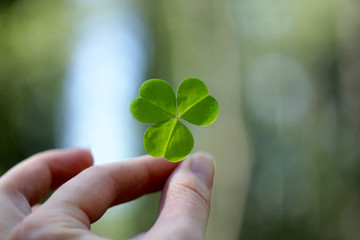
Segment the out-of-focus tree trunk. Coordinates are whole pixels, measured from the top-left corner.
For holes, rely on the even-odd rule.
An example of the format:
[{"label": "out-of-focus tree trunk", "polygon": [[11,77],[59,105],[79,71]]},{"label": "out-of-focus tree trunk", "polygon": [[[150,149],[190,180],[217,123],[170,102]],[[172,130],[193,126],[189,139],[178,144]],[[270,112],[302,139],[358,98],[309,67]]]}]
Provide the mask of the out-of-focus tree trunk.
[{"label": "out-of-focus tree trunk", "polygon": [[237,37],[229,21],[225,1],[167,1],[163,0],[149,3],[146,8],[150,11],[151,26],[153,33],[155,46],[154,53],[154,67],[151,77],[158,77],[173,82],[176,87],[184,79],[188,77],[196,77],[203,80],[208,85],[210,93],[218,99],[220,106],[220,112],[217,121],[211,126],[204,128],[189,128],[194,132],[195,144],[195,151],[205,150],[213,154],[216,160],[216,174],[211,213],[208,231],[208,239],[235,239],[238,234],[248,182],[250,165],[249,160],[249,154],[246,135],[240,114],[241,99],[240,94],[240,74],[239,67],[240,63],[239,48]]}]

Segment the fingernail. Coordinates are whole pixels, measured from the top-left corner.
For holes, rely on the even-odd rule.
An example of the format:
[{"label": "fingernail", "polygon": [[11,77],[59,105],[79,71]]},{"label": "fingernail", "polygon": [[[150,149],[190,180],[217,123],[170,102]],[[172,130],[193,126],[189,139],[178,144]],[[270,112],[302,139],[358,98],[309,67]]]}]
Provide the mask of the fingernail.
[{"label": "fingernail", "polygon": [[191,171],[194,173],[206,182],[209,187],[211,187],[213,182],[214,172],[214,159],[211,154],[210,154],[206,152],[199,152],[191,156]]}]

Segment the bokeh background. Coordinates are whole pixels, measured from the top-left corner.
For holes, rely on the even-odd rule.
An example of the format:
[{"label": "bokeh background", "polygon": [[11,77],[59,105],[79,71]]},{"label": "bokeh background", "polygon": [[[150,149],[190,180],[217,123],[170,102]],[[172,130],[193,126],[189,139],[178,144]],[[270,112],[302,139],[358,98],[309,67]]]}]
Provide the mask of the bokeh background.
[{"label": "bokeh background", "polygon": [[[206,82],[212,95],[219,100],[220,110],[217,122],[205,128],[194,127],[195,146],[194,151],[203,150],[211,152],[217,160],[217,170],[207,239],[283,240],[354,240],[360,237],[360,154],[359,149],[360,111],[360,3],[356,0],[200,0],[196,1],[140,0],[61,0],[1,0],[0,5],[0,174],[18,162],[35,153],[52,148],[87,147],[92,149],[97,164],[121,160],[144,154],[142,135],[146,127],[131,117],[128,108],[143,81],[150,78],[161,78],[176,86],[186,77],[197,77]],[[113,239],[125,239],[148,229],[156,219],[159,194],[150,194],[133,203],[110,209],[104,217],[92,226],[93,231]]]}]

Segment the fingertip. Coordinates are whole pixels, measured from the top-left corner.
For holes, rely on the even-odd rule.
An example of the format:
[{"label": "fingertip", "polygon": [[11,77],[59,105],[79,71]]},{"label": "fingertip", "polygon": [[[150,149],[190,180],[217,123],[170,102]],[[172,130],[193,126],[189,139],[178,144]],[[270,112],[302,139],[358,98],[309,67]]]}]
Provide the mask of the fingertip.
[{"label": "fingertip", "polygon": [[72,149],[51,150],[47,153],[53,157],[53,161],[49,162],[50,169],[53,176],[53,180],[52,184],[51,189],[56,189],[66,181],[73,177],[85,169],[88,168],[94,164],[94,160],[90,149],[82,148],[70,148]]},{"label": "fingertip", "polygon": [[[167,160],[163,157],[153,157],[149,155],[142,155],[144,156],[137,157],[131,160],[132,161],[137,161],[139,165],[140,164],[144,164],[147,165],[151,173],[155,172],[156,173],[162,174],[163,172],[167,172],[170,170],[171,172],[178,167],[181,163],[182,162],[172,162]],[[157,167],[152,167],[155,166]]]},{"label": "fingertip", "polygon": [[44,161],[42,160],[48,161],[51,163],[55,163],[66,161],[81,163],[86,165],[89,166],[93,165],[94,162],[92,153],[90,149],[86,148],[69,148],[67,149],[53,149],[38,153],[30,157],[29,159],[36,159],[39,161]]},{"label": "fingertip", "polygon": [[[150,236],[157,236],[159,230],[164,227],[170,229],[175,235],[175,232],[179,233],[179,229],[188,229],[189,231],[184,239],[200,239],[194,236],[205,236],[207,223],[210,212],[210,206],[215,168],[214,158],[208,153],[204,152],[200,152],[191,155],[181,163],[181,164],[172,174],[164,188],[160,206],[160,212],[158,220],[150,232]],[[171,227],[176,224],[176,228]],[[183,231],[181,234],[185,234]]]},{"label": "fingertip", "polygon": [[87,163],[90,166],[94,164],[94,160],[92,152],[93,151],[89,148],[76,148],[74,149],[70,149],[70,151],[72,151],[76,154],[78,155],[78,159],[80,159]]},{"label": "fingertip", "polygon": [[212,188],[215,169],[215,160],[213,156],[210,153],[206,152],[197,152],[190,157],[191,161],[191,171],[196,175],[202,180],[203,180],[206,185],[210,188]]}]

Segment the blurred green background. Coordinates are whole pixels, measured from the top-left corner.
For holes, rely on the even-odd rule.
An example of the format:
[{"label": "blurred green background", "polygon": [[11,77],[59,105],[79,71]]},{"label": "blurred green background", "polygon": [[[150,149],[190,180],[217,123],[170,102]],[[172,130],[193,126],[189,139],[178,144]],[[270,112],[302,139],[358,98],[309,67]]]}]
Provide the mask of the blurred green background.
[{"label": "blurred green background", "polygon": [[[225,0],[221,1],[113,0],[94,1],[9,0],[0,2],[0,170],[1,174],[20,161],[37,152],[53,148],[84,146],[93,150],[97,164],[143,155],[142,134],[146,126],[135,121],[128,112],[128,107],[142,81],[151,78],[165,79],[175,86],[186,77],[197,77],[206,82],[212,95],[218,99],[220,106],[218,121],[206,128],[191,128],[195,139],[195,151],[204,150],[211,152],[216,159],[217,169],[207,239],[276,240],[285,239],[354,240],[360,237],[360,154],[359,149],[360,103],[360,3],[355,0]],[[126,239],[149,228],[156,219],[159,194],[152,194],[122,208],[111,209],[101,220],[92,226],[93,231],[113,239]]]}]

